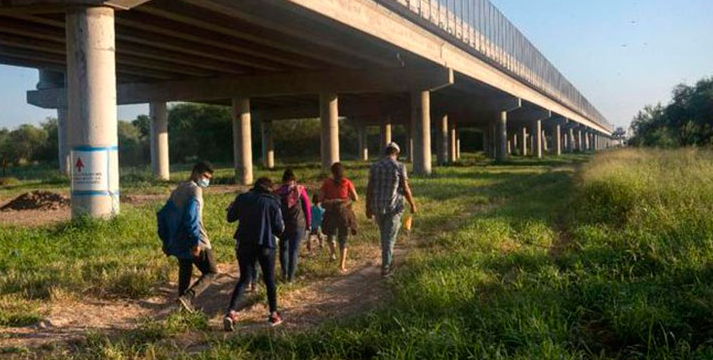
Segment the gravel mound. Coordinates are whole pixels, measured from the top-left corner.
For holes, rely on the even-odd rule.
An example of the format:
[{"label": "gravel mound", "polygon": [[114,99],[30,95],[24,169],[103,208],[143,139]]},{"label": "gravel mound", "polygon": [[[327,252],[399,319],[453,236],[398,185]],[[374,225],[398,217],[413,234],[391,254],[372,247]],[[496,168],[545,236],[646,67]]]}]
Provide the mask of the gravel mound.
[{"label": "gravel mound", "polygon": [[40,210],[56,210],[70,205],[70,200],[67,196],[47,191],[34,191],[22,194],[0,208],[0,211],[5,211]]}]

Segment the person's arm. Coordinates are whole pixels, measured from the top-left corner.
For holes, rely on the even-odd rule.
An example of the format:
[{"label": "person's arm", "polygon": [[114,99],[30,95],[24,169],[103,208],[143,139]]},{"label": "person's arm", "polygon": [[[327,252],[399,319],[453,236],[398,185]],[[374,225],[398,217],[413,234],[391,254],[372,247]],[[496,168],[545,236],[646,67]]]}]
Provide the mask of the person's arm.
[{"label": "person's arm", "polygon": [[348,194],[349,198],[354,202],[358,202],[358,196],[355,187],[351,181],[349,183]]},{"label": "person's arm", "polygon": [[284,232],[285,226],[279,202],[275,201],[272,207],[272,218],[271,216],[273,234],[279,236]]},{"label": "person's arm", "polygon": [[415,214],[417,210],[415,203],[413,199],[411,190],[408,181],[408,179],[402,177],[401,184],[404,192],[404,196],[407,202],[409,203],[411,212]]},{"label": "person's arm", "polygon": [[239,212],[239,200],[238,202],[239,194],[235,199],[230,205],[227,210],[227,222],[232,223],[238,220]]},{"label": "person's arm", "polygon": [[192,255],[196,258],[200,253],[200,239],[201,235],[200,233],[199,210],[199,201],[194,197],[190,197],[186,204],[182,220],[183,228],[187,235],[188,242]]},{"label": "person's arm", "polygon": [[302,209],[305,215],[305,221],[306,229],[310,229],[311,221],[312,220],[311,207],[310,201],[306,191],[304,187],[300,187],[300,195],[301,199]]},{"label": "person's arm", "polygon": [[365,210],[366,208],[366,218],[371,219],[373,215],[373,210],[371,207],[371,200],[373,197],[373,186],[374,182],[372,178],[373,176],[373,172],[370,168],[367,186],[366,199]]}]

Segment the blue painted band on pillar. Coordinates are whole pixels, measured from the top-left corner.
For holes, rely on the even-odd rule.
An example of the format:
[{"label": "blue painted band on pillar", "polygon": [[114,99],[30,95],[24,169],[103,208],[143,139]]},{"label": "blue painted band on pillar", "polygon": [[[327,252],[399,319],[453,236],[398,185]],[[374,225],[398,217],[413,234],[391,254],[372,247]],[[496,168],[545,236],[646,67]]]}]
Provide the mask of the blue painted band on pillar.
[{"label": "blue painted band on pillar", "polygon": [[77,190],[71,192],[72,197],[73,196],[119,196],[121,192],[117,191],[106,191],[84,190]]},{"label": "blue painted band on pillar", "polygon": [[80,146],[76,146],[71,149],[74,151],[82,151],[86,152],[103,151],[118,151],[118,146],[114,145],[115,146],[96,147],[84,145]]}]

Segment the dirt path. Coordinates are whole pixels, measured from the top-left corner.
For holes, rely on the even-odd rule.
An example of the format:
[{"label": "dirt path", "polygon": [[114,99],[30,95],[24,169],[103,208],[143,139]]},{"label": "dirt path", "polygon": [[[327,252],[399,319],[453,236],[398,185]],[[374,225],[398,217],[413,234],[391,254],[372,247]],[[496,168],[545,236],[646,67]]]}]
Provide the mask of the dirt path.
[{"label": "dirt path", "polygon": [[[91,332],[112,333],[130,330],[146,319],[162,319],[178,309],[175,303],[175,284],[158,290],[156,296],[139,300],[110,300],[82,299],[78,301],[61,301],[48,309],[50,315],[38,325],[19,328],[0,328],[0,347],[14,347],[37,348],[51,344],[76,340]],[[382,279],[380,273],[380,249],[370,244],[371,249],[362,264],[352,264],[348,273],[319,280],[300,288],[278,294],[279,306],[285,319],[281,328],[308,329],[330,319],[337,319],[361,312],[374,306],[385,293],[386,280]],[[217,336],[222,336],[222,318],[225,308],[237,279],[237,265],[223,265],[218,268],[220,273],[211,287],[196,300],[195,305],[208,315],[211,329]],[[259,300],[242,310],[239,331],[256,331],[267,328],[266,321],[267,312],[263,290],[259,294]],[[408,244],[402,237],[394,250],[396,264],[403,260]]]}]

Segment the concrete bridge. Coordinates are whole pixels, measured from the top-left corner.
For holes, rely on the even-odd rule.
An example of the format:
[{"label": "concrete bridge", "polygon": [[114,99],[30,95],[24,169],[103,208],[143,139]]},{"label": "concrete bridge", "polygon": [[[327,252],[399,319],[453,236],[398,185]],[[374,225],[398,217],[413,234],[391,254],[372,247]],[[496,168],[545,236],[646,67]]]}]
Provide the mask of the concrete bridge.
[{"label": "concrete bridge", "polygon": [[558,155],[565,151],[590,151],[608,146],[613,128],[572,84],[487,0],[0,0],[0,63],[38,68],[41,76],[37,88],[26,93],[29,104],[58,111],[61,168],[72,175],[72,213],[103,217],[118,213],[119,169],[117,150],[117,104],[149,103],[151,120],[151,162],[157,177],[168,179],[169,167],[166,101],[191,101],[232,106],[236,179],[246,185],[253,181],[251,118],[256,117],[261,123],[264,166],[275,166],[271,130],[274,120],[314,117],[321,118],[321,161],[324,169],[340,159],[338,117],[349,117],[359,123],[360,158],[367,160],[365,126],[381,126],[383,144],[391,140],[391,126],[404,126],[410,140],[405,147],[416,174],[428,175],[432,166],[432,135],[436,137],[438,165],[456,161],[459,154],[458,128],[471,127],[482,129],[486,153],[498,160],[506,160],[511,153],[541,157],[545,150]]}]

